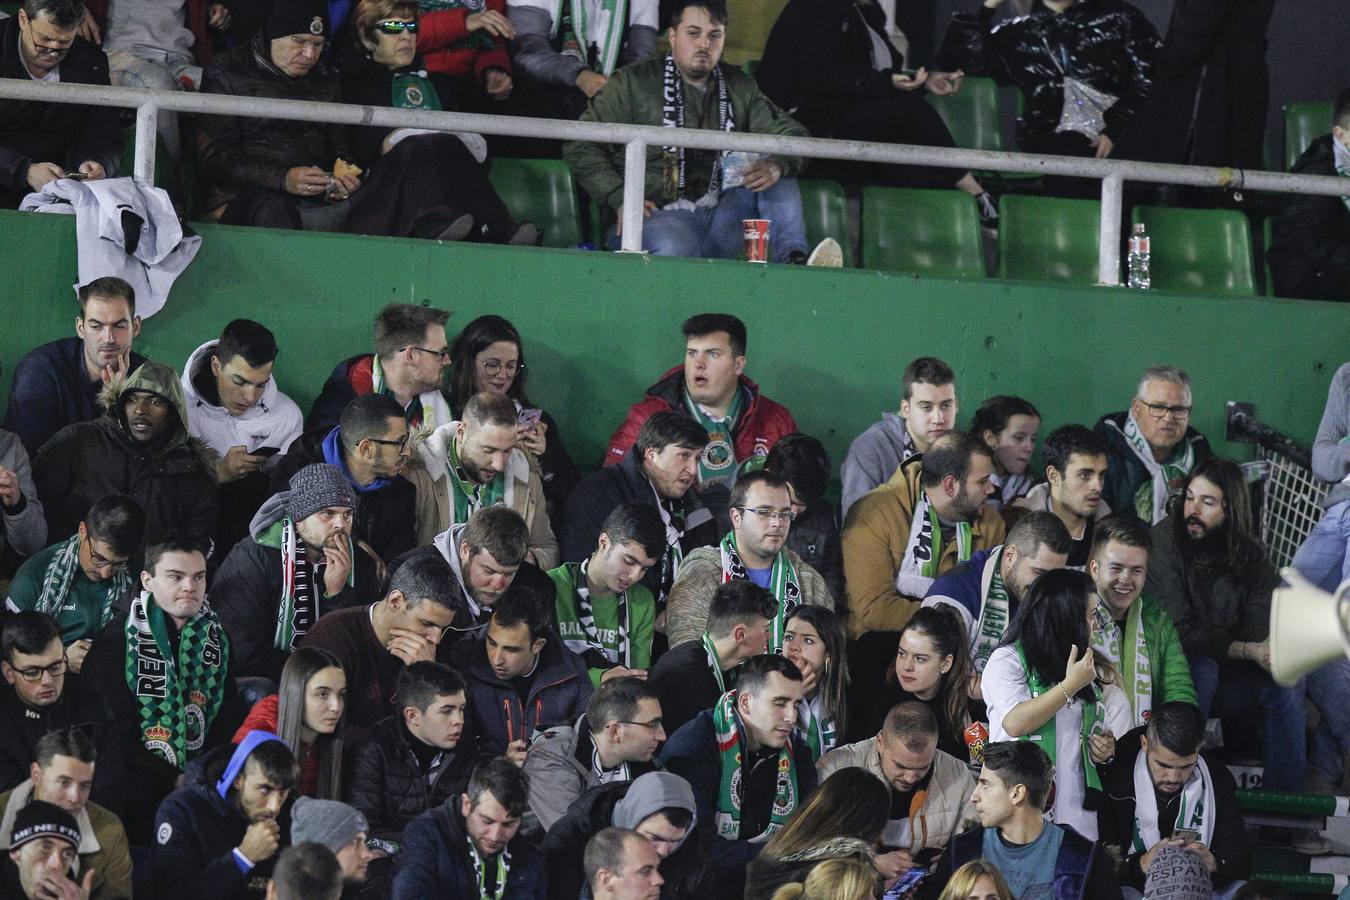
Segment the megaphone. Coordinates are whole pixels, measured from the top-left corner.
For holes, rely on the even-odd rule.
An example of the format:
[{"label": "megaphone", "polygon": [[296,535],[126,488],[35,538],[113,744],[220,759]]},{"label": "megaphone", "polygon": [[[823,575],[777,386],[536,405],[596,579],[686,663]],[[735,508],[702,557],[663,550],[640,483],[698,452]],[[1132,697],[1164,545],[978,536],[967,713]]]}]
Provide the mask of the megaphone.
[{"label": "megaphone", "polygon": [[1273,591],[1269,634],[1271,669],[1275,682],[1290,688],[1304,675],[1322,665],[1344,656],[1350,656],[1350,611],[1346,608],[1350,601],[1350,581],[1342,583],[1334,596],[1309,582],[1291,567],[1280,572],[1288,584]]}]

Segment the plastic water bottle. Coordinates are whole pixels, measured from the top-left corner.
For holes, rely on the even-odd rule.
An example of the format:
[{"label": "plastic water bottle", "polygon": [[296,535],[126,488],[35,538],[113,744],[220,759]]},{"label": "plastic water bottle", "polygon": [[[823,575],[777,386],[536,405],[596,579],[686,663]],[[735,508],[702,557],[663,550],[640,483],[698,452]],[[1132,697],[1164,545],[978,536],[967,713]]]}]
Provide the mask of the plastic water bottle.
[{"label": "plastic water bottle", "polygon": [[1128,240],[1127,270],[1128,274],[1127,283],[1130,288],[1147,290],[1151,287],[1150,266],[1150,240],[1143,223],[1134,224],[1133,231]]}]

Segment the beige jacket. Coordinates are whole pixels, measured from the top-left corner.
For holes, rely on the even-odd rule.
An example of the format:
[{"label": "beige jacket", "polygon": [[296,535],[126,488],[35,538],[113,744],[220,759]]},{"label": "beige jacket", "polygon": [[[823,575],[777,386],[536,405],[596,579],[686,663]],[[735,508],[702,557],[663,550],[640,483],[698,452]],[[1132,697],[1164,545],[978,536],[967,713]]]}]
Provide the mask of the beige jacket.
[{"label": "beige jacket", "polygon": [[[132,897],[132,867],[127,836],[120,820],[108,810],[89,801],[77,819],[81,837],[73,880],[81,881],[83,872],[90,868],[95,869],[90,896],[91,900],[121,900]],[[31,802],[34,786],[32,780],[27,780],[0,796],[0,849],[8,849],[10,837],[18,811]]]},{"label": "beige jacket", "polygon": [[[898,591],[896,580],[909,540],[912,519],[920,490],[921,455],[903,462],[889,481],[861,497],[849,510],[841,537],[850,638],[857,638],[868,632],[894,632],[902,629],[924,598],[905,596]],[[985,506],[972,524],[972,552],[992,548],[1003,542],[1007,528],[998,511]],[[942,549],[937,572],[942,575],[958,563],[956,541],[952,539]]]},{"label": "beige jacket", "polygon": [[[721,550],[719,546],[695,548],[681,563],[678,576],[671,589],[667,602],[667,635],[671,648],[687,640],[700,640],[705,630],[710,606],[715,590],[722,582]],[[836,605],[821,575],[793,552],[785,548],[782,552],[786,553],[797,574],[803,604],[821,606],[834,610]]]},{"label": "beige jacket", "polygon": [[[436,536],[455,524],[453,504],[451,500],[451,477],[448,466],[448,450],[459,423],[451,422],[437,428],[418,444],[416,460],[403,475],[416,487],[417,546],[429,546]],[[512,452],[505,472],[498,476],[506,479],[503,504],[521,515],[529,528],[529,549],[536,565],[547,571],[561,563],[559,548],[548,518],[541,478],[531,456],[518,448]]]},{"label": "beige jacket", "polygon": [[[912,854],[924,849],[943,849],[953,837],[977,823],[975,810],[970,798],[976,783],[966,763],[938,749],[934,757],[933,768],[926,797],[916,816],[897,829],[896,823],[889,823],[882,837],[886,846],[907,848]],[[839,747],[823,756],[817,763],[818,779],[821,783],[837,770],[848,767],[860,767],[876,776],[890,791],[890,782],[883,773],[875,736],[863,741]]]}]

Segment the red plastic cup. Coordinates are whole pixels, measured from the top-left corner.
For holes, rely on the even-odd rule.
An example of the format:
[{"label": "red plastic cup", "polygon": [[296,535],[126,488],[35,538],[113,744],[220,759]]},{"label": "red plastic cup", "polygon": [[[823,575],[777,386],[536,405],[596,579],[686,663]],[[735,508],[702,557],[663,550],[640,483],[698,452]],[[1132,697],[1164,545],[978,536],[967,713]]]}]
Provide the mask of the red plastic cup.
[{"label": "red plastic cup", "polygon": [[771,220],[765,219],[743,219],[743,230],[746,261],[757,263],[768,263],[768,248]]}]

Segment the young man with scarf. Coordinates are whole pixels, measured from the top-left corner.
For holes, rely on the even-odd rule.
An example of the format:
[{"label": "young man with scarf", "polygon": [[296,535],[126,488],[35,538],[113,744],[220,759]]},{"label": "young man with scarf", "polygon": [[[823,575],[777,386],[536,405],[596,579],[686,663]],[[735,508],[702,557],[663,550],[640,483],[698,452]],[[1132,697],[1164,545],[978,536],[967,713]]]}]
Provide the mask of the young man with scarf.
[{"label": "young man with scarf", "polygon": [[[1106,803],[1098,812],[1102,846],[1115,849],[1123,863],[1119,875],[1122,886],[1142,893],[1153,860],[1164,847],[1175,846],[1197,855],[1210,875],[1217,900],[1230,898],[1251,871],[1250,849],[1232,775],[1222,762],[1207,760],[1202,753],[1206,720],[1200,710],[1190,702],[1170,701],[1156,706],[1146,726],[1139,726],[1121,738],[1115,760],[1102,772]],[[1178,835],[1179,829],[1194,833]]]},{"label": "young man with scarf", "polygon": [[1048,436],[1042,447],[1046,481],[1036,486],[1011,505],[1020,510],[1041,510],[1051,512],[1063,522],[1070,536],[1071,543],[1065,568],[1083,571],[1087,567],[1094,541],[1095,524],[1112,513],[1101,497],[1108,472],[1108,446],[1102,437],[1084,426],[1071,424],[1059,427]]},{"label": "young man with scarf", "polygon": [[916,893],[917,900],[937,900],[955,872],[965,863],[981,858],[997,866],[1015,898],[1054,897],[1063,900],[1122,900],[1112,861],[1101,846],[1068,826],[1047,821],[1043,812],[1054,783],[1053,765],[1041,747],[1023,741],[1002,741],[986,745],[983,765],[971,797],[980,825],[955,837]]},{"label": "young man with scarf", "polygon": [[1150,722],[1150,710],[1165,703],[1197,703],[1188,661],[1171,617],[1154,598],[1143,595],[1152,543],[1147,528],[1137,520],[1109,517],[1097,529],[1088,571],[1112,620],[1110,626],[1093,631],[1093,650],[1112,663],[1119,674],[1136,727]]},{"label": "young man with scarf", "polygon": [[293,753],[277,735],[262,730],[251,732],[235,749],[219,778],[178,788],[164,800],[157,813],[150,867],[155,896],[169,897],[180,894],[186,885],[192,885],[193,896],[206,900],[242,900],[262,894],[279,850],[289,844],[289,825],[281,812],[295,783],[297,766]]},{"label": "young man with scarf", "polygon": [[841,487],[841,515],[846,517],[851,506],[866,493],[887,482],[903,462],[928,450],[932,442],[955,426],[959,407],[955,374],[949,365],[936,357],[920,357],[909,363],[902,374],[902,396],[898,413],[884,412],[881,419],[853,440],[840,471]]},{"label": "young man with scarf", "polygon": [[121,725],[89,685],[66,684],[66,656],[56,624],[42,613],[27,611],[11,616],[3,629],[1,671],[8,686],[0,689],[0,790],[17,786],[29,777],[33,764],[40,761],[39,746],[45,734],[74,726],[83,729],[97,750],[101,761],[91,787],[94,801],[120,815],[128,792],[126,755]]},{"label": "young man with scarf", "polygon": [[649,680],[661,699],[665,729],[672,734],[703,711],[712,708],[718,699],[732,686],[737,668],[747,660],[765,653],[773,619],[777,615],[778,601],[769,591],[747,580],[739,579],[718,584],[708,609],[706,629],[698,639],[686,641],[669,649],[650,671]]},{"label": "young man with scarf", "polygon": [[[773,262],[839,267],[843,262],[838,243],[827,237],[809,257],[796,176],[804,162],[796,157],[767,157],[735,168],[722,153],[681,147],[650,146],[647,151],[645,172],[643,250],[658,255],[744,258],[743,219],[764,218],[772,221],[770,241]],[[669,37],[671,53],[616,71],[604,91],[595,96],[580,120],[587,121],[807,137],[809,132],[765,97],[751,77],[721,62],[728,14],[723,0],[680,0],[673,5]],[[564,144],[563,156],[588,194],[616,213],[621,231],[624,163],[622,148],[577,140]],[[609,242],[617,250],[619,235],[614,233]]]},{"label": "young man with scarf", "polygon": [[541,837],[566,813],[571,804],[587,790],[599,784],[631,780],[660,766],[653,759],[660,744],[667,740],[658,696],[645,680],[634,677],[613,678],[602,683],[587,703],[586,713],[571,726],[559,726],[544,732],[531,744],[523,769],[530,779],[530,814],[526,818],[526,834]]},{"label": "young man with scarf", "polygon": [[141,577],[142,592],[132,600],[130,610],[111,620],[99,634],[85,664],[84,682],[96,691],[113,716],[125,726],[128,767],[125,823],[130,840],[137,846],[149,845],[155,810],[193,760],[210,747],[227,743],[242,718],[231,668],[230,643],[213,609],[206,601],[206,546],[195,535],[172,531],[148,547]]},{"label": "young man with scarf", "polygon": [[697,831],[707,839],[719,897],[742,897],[746,868],[767,841],[816,789],[817,777],[810,749],[795,732],[798,704],[803,702],[801,670],[782,656],[767,654],[750,659],[741,667],[736,688],[724,693],[713,708],[704,711],[672,735],[660,757],[667,769],[689,781],[697,802]]},{"label": "young man with scarf", "polygon": [[434,897],[450,897],[465,900],[548,900],[543,856],[518,832],[527,807],[529,789],[527,776],[508,760],[500,757],[480,762],[470,778],[466,791],[414,819],[405,830],[402,850],[390,900],[423,900]]},{"label": "young man with scarf", "polygon": [[714,545],[718,539],[718,528],[713,515],[693,488],[698,478],[700,457],[710,438],[703,425],[683,414],[665,407],[644,417],[633,443],[624,450],[615,465],[605,468],[581,482],[568,498],[565,511],[562,553],[566,559],[583,559],[593,552],[608,516],[616,507],[630,503],[644,504],[658,511],[666,530],[665,547],[659,563],[648,570],[642,581],[656,599],[656,630],[664,634],[666,600],[684,557],[698,547]]},{"label": "young man with scarf", "polygon": [[75,535],[48,548],[25,561],[11,581],[5,607],[10,612],[34,610],[54,619],[60,628],[71,670],[79,674],[95,633],[103,627],[118,608],[129,602],[133,584],[126,561],[141,549],[144,532],[144,515],[134,499],[116,494],[99,499],[82,520]]},{"label": "young man with scarf", "polygon": [[1035,579],[1045,572],[1064,567],[1071,539],[1061,520],[1050,512],[1036,511],[1023,516],[1009,531],[1003,544],[986,551],[979,551],[934,581],[923,601],[924,606],[944,606],[958,612],[970,635],[973,670],[977,675],[982,672],[991,653],[1000,643],[1028,588]]},{"label": "young man with scarf", "polygon": [[1103,415],[1093,429],[1105,438],[1108,446],[1107,475],[1102,490],[1102,499],[1108,508],[1123,516],[1135,516],[1151,526],[1167,516],[1169,503],[1177,494],[1184,479],[1200,464],[1213,455],[1207,439],[1189,424],[1192,407],[1191,382],[1186,372],[1174,366],[1154,365],[1144,371],[1128,411]]},{"label": "young man with scarf", "polygon": [[412,476],[417,489],[417,538],[421,546],[458,525],[464,525],[477,511],[500,505],[517,513],[529,526],[528,561],[547,571],[560,563],[558,544],[549,521],[541,476],[525,451],[518,446],[518,415],[513,400],[505,395],[482,392],[467,400],[460,420],[437,427],[417,448],[422,467],[413,469]]},{"label": "young man with scarf", "polygon": [[965,760],[960,760],[938,749],[938,722],[928,705],[910,700],[890,709],[879,732],[874,737],[835,749],[820,759],[816,767],[821,782],[843,767],[859,767],[869,772],[885,783],[891,799],[889,819],[880,839],[884,852],[877,853],[877,871],[889,880],[917,865],[927,867],[968,822],[976,817],[969,798],[975,785]]},{"label": "young man with scarf", "polygon": [[353,552],[352,523],[357,498],[348,481],[338,469],[325,463],[315,463],[298,470],[290,480],[290,490],[272,496],[250,522],[250,536],[235,546],[216,575],[214,608],[231,644],[231,672],[237,677],[264,677],[278,683],[286,659],[324,612],[361,603],[375,594],[377,582],[373,564],[365,553]]},{"label": "young man with scarf", "polygon": [[417,491],[405,475],[412,453],[411,434],[401,407],[392,398],[377,393],[356,397],[345,407],[338,426],[307,431],[271,471],[271,492],[285,491],[293,475],[308,464],[325,463],[339,470],[359,498],[352,529],[353,543],[375,563],[376,570],[382,577],[388,563],[417,545],[415,523]]},{"label": "young man with scarf", "polygon": [[581,563],[567,563],[548,572],[556,587],[555,610],[559,633],[570,650],[585,659],[592,682],[598,688],[603,681],[629,675],[646,676],[651,661],[656,601],[641,580],[665,551],[665,528],[658,513],[648,505],[633,503],[617,507],[607,517],[595,551]]},{"label": "young man with scarf", "polygon": [[709,609],[718,584],[745,578],[773,593],[777,609],[772,619],[768,652],[781,652],[784,626],[788,614],[799,604],[815,605],[834,610],[834,602],[821,576],[784,545],[794,516],[787,484],[780,476],[766,469],[742,475],[731,490],[730,509],[732,528],[717,548],[698,548],[686,558],[669,597],[667,629],[671,645],[699,639],[706,632]]},{"label": "young man with scarf", "polygon": [[404,411],[410,429],[431,430],[452,420],[449,404],[441,389],[442,377],[451,364],[445,327],[451,311],[410,304],[392,303],[382,308],[373,321],[374,352],[350,357],[337,365],[326,381],[306,420],[306,430],[327,429],[339,425],[342,413],[355,397],[375,393],[392,397]]}]

